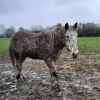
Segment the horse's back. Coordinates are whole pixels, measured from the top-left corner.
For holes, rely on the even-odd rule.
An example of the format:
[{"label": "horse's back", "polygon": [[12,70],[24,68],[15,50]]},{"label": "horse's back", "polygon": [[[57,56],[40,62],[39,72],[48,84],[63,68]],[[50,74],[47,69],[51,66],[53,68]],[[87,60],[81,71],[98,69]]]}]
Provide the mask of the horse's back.
[{"label": "horse's back", "polygon": [[26,31],[19,31],[21,32],[17,32],[11,37],[10,42],[10,46],[14,52],[19,53],[21,53],[28,57],[37,59],[40,58],[47,57],[51,49],[50,48],[50,41],[49,37],[50,38],[48,34],[47,33],[49,32],[32,33],[34,32]]},{"label": "horse's back", "polygon": [[[14,52],[16,52],[21,54],[21,53],[28,57],[38,59],[38,58],[40,59],[44,59],[51,55],[53,57],[54,57],[58,56],[59,50],[58,48],[57,50],[57,44],[60,44],[56,42],[60,42],[58,41],[59,40],[58,38],[56,38],[58,34],[58,37],[60,37],[59,34],[56,33],[61,29],[58,30],[58,27],[56,31],[55,28],[50,30],[48,30],[48,31],[44,31],[39,33],[35,33],[28,31],[21,31],[17,32],[11,37],[10,42],[10,46]],[[58,40],[55,40],[57,39],[58,39]]]}]

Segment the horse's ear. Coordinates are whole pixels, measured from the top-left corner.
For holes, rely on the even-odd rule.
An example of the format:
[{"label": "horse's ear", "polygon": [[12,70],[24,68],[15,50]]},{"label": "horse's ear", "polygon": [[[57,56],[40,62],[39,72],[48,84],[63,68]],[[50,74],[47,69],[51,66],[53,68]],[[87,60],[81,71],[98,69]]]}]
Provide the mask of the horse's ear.
[{"label": "horse's ear", "polygon": [[65,25],[65,30],[67,30],[69,26],[67,22]]},{"label": "horse's ear", "polygon": [[77,21],[74,25],[74,29],[76,29],[78,25]]}]

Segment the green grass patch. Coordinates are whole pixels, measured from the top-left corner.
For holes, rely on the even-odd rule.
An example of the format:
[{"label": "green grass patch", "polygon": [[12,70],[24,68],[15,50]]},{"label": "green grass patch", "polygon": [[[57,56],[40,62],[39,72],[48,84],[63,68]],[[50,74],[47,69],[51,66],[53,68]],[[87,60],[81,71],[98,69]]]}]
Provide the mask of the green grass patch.
[{"label": "green grass patch", "polygon": [[86,54],[95,53],[99,53],[100,55],[100,37],[78,37],[78,48],[80,53],[88,53]]},{"label": "green grass patch", "polygon": [[0,38],[0,51],[7,51],[8,50],[9,38]]}]

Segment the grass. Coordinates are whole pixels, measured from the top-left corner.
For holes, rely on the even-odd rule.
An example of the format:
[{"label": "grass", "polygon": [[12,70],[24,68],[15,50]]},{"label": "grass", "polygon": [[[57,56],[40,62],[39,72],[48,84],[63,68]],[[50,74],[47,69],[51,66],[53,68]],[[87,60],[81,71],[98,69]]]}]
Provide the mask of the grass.
[{"label": "grass", "polygon": [[90,53],[88,54],[93,53],[100,53],[100,37],[78,37],[78,46],[79,52],[84,53]]},{"label": "grass", "polygon": [[7,51],[8,50],[9,38],[0,38],[0,51]]},{"label": "grass", "polygon": [[[100,53],[100,37],[78,37],[78,48],[80,53],[88,53],[86,54],[95,53]],[[0,51],[7,51],[8,50],[9,38],[0,38]]]}]

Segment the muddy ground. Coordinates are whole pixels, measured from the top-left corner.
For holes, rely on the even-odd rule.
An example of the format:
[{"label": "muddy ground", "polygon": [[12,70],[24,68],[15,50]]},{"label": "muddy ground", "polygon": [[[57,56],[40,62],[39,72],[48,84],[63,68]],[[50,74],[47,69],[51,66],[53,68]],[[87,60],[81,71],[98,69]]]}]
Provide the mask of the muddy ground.
[{"label": "muddy ground", "polygon": [[23,72],[27,80],[27,82],[25,82],[22,80],[17,81],[15,77],[16,73],[13,72],[11,64],[9,60],[7,52],[2,52],[4,53],[0,53],[0,100],[100,100],[100,55],[96,54],[85,54],[87,55],[79,54],[79,55],[77,59],[73,59],[65,52],[63,52],[57,63],[56,69],[59,77],[59,83],[63,94],[62,97],[56,97],[55,92],[51,87],[50,75],[49,70],[44,61],[40,60],[33,60],[29,58],[27,58],[23,64]]}]

